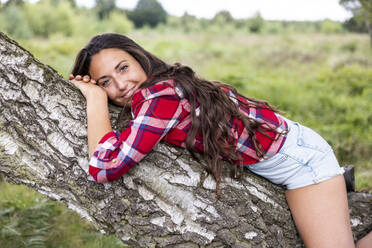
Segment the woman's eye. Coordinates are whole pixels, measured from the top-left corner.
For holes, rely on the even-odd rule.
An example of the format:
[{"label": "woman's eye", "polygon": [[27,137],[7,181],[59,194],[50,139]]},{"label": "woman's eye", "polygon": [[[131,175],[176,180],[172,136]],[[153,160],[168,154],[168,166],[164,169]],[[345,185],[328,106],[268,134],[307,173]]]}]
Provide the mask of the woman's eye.
[{"label": "woman's eye", "polygon": [[110,80],[105,80],[103,81],[99,84],[103,87],[105,87],[109,84]]},{"label": "woman's eye", "polygon": [[121,72],[126,70],[128,67],[129,66],[125,65],[121,67],[120,66],[120,70]]}]

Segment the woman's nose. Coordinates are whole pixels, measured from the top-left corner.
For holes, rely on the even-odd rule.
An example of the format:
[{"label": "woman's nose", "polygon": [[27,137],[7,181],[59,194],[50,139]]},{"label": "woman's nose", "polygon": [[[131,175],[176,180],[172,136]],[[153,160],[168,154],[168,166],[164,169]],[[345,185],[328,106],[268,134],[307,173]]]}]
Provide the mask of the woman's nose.
[{"label": "woman's nose", "polygon": [[119,90],[123,91],[127,89],[128,84],[123,80],[117,80],[117,86]]}]

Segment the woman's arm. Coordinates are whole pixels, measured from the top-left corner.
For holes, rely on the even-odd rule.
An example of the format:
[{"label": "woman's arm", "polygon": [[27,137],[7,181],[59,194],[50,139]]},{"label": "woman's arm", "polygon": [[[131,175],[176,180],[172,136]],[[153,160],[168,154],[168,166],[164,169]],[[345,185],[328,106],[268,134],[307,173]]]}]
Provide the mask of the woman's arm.
[{"label": "woman's arm", "polygon": [[112,129],[109,117],[107,94],[98,94],[93,97],[87,98],[87,119],[88,139],[89,157],[92,156],[101,138],[106,134],[112,131]]},{"label": "woman's arm", "polygon": [[119,178],[129,170],[150,152],[157,143],[172,129],[177,125],[182,118],[183,109],[179,99],[172,87],[160,84],[151,86],[151,90],[147,89],[142,90],[134,95],[132,106],[134,117],[129,123],[127,128],[121,133],[115,131],[105,134],[99,142],[89,162],[89,172],[96,181],[101,182],[113,181]]},{"label": "woman's arm", "polygon": [[82,77],[79,75],[75,76],[71,75],[69,77],[71,83],[80,90],[86,99],[87,109],[88,140],[89,157],[92,156],[101,138],[107,133],[112,131],[112,129],[109,117],[108,104],[108,100],[106,92],[102,88],[98,86],[94,80],[90,80],[89,76]]}]

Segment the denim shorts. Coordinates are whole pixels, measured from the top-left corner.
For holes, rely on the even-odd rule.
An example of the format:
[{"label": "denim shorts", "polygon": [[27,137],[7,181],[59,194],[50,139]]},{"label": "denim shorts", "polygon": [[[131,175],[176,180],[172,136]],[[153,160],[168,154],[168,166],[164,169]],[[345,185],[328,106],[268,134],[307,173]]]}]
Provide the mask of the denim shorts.
[{"label": "denim shorts", "polygon": [[287,119],[283,117],[287,122],[289,130],[285,141],[279,152],[273,156],[269,158],[254,164],[248,165],[247,168],[253,172],[271,181],[271,182],[285,186],[288,190],[295,189],[306,186],[319,183],[336,176],[344,173],[344,169],[340,167],[338,162],[331,147],[321,136],[311,129],[300,124]]}]

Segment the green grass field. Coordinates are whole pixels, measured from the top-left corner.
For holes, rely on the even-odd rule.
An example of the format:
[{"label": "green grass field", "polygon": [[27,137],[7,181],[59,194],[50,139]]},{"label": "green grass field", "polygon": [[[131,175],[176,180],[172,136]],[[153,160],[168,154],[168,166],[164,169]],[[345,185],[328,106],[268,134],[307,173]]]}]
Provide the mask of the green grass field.
[{"label": "green grass field", "polygon": [[[245,35],[239,34],[225,35],[166,33],[147,30],[133,32],[129,35],[145,48],[169,63],[180,62],[191,66],[199,75],[208,79],[219,80],[234,85],[245,95],[266,100],[283,111],[287,117],[304,124],[319,132],[333,147],[341,165],[354,164],[356,168],[356,190],[372,192],[372,78],[372,50],[369,44],[368,35],[345,34],[329,35],[319,34],[303,35],[299,34],[285,35]],[[93,232],[89,224],[80,221],[78,216],[65,209],[62,205],[45,199],[39,195],[22,187],[9,185],[2,183],[0,193],[0,244],[16,244],[20,235],[26,235],[30,228],[45,233],[38,238],[48,245],[40,247],[122,247],[112,237],[105,238]],[[66,79],[71,69],[75,54],[91,37],[68,38],[56,35],[47,40],[41,39],[18,42],[32,53],[41,61],[53,67]],[[40,219],[45,223],[32,228],[32,218],[27,223],[31,226],[26,230],[20,224],[20,219],[41,215]],[[74,219],[74,224],[70,221],[66,224],[66,219]],[[16,192],[16,196],[11,196],[9,192]],[[37,231],[34,235],[38,237]]]}]

